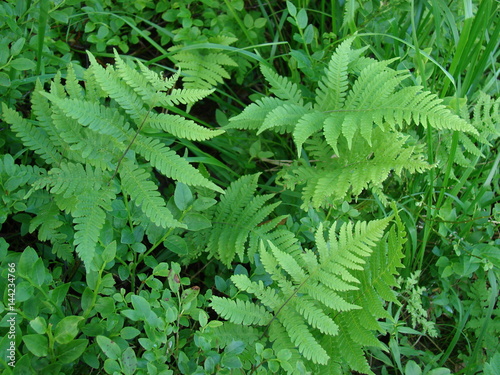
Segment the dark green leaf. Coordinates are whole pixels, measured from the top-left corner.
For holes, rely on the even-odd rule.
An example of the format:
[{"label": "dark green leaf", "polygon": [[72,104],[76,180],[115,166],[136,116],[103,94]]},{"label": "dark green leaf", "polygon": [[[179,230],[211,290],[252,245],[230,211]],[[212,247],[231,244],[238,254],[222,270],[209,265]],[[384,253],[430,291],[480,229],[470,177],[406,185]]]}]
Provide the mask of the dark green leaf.
[{"label": "dark green leaf", "polygon": [[13,43],[10,49],[11,55],[14,56],[18,55],[22,50],[24,46],[26,39],[23,37],[22,37],[17,40],[17,41]]},{"label": "dark green leaf", "polygon": [[38,256],[34,249],[28,246],[23,252],[19,260],[18,269],[19,276],[20,276],[30,281],[33,274],[33,266],[36,262],[38,260]]}]

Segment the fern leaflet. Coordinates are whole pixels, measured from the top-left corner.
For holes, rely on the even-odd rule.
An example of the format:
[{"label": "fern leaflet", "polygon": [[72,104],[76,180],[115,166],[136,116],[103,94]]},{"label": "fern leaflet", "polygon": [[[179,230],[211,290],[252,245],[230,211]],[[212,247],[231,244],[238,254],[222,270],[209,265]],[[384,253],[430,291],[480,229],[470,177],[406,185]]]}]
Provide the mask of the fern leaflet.
[{"label": "fern leaflet", "polygon": [[[262,281],[252,281],[248,276],[240,274],[230,278],[239,290],[254,296],[256,302],[250,303],[213,296],[211,306],[226,319],[235,324],[258,325],[268,324],[270,338],[277,346],[275,350],[296,348],[308,360],[320,368],[338,355],[334,349],[341,352],[340,344],[346,345],[354,362],[350,364],[353,370],[370,372],[363,355],[362,346],[367,345],[380,345],[371,332],[379,324],[370,324],[368,328],[361,319],[377,322],[379,311],[385,312],[378,297],[384,295],[392,300],[395,296],[386,294],[385,289],[394,285],[394,275],[400,265],[402,239],[404,235],[397,218],[399,233],[391,229],[388,242],[383,240],[385,230],[391,218],[380,220],[342,225],[339,234],[335,233],[336,224],[331,225],[327,242],[324,237],[321,224],[316,235],[316,250],[305,250],[301,252],[289,252],[286,248],[280,249],[272,243],[261,244],[259,252],[261,262],[274,283],[266,286]],[[389,252],[376,253],[374,261],[370,261],[375,249],[385,249]],[[369,309],[361,309],[360,303],[375,304]],[[361,278],[367,271],[374,278]],[[359,324],[356,328],[347,326],[355,321]],[[361,338],[352,338],[358,330]],[[364,319],[357,311],[368,314]],[[259,310],[262,314],[259,320]],[[366,302],[362,298],[368,297]]]}]

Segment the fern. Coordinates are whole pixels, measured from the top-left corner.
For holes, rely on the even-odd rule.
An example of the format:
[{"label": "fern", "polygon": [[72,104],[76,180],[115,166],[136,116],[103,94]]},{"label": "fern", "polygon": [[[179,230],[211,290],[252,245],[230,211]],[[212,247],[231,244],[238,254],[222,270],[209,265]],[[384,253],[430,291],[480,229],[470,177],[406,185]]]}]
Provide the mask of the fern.
[{"label": "fern", "polygon": [[[300,155],[303,148],[310,153],[309,138],[316,144],[323,138],[326,142],[325,146],[330,150],[327,157],[318,158],[315,165],[297,165],[285,174],[288,185],[306,185],[303,189],[304,209],[311,205],[317,207],[343,200],[350,194],[357,196],[365,189],[371,186],[377,189],[393,170],[400,175],[403,169],[420,172],[432,166],[425,164],[423,149],[409,146],[403,131],[410,126],[419,126],[458,131],[462,134],[478,135],[476,128],[448,110],[437,96],[417,86],[401,87],[409,73],[388,68],[391,61],[378,61],[361,56],[365,49],[352,50],[352,39],[348,39],[337,48],[318,84],[314,101],[307,101],[302,97],[300,87],[286,78],[275,73],[268,67],[261,66],[262,73],[271,86],[270,90],[277,97],[265,97],[248,106],[241,114],[231,118],[227,128],[255,129],[258,134],[268,130],[291,134]],[[391,155],[381,156],[386,146]]]},{"label": "fern", "polygon": [[[116,196],[115,188],[106,184],[110,177],[110,172],[104,172],[97,168],[93,168],[88,165],[84,168],[82,164],[62,163],[59,168],[53,168],[49,171],[48,176],[38,179],[33,185],[35,189],[45,188],[50,191],[59,207],[73,216],[75,227],[74,244],[77,253],[84,262],[88,270],[91,266],[96,246],[99,240],[100,232],[105,223],[106,213],[111,210],[111,204]],[[35,229],[40,219],[38,216],[32,223],[31,229]]]},{"label": "fern", "polygon": [[[149,133],[168,132],[171,136],[192,140],[207,140],[224,132],[206,128],[179,116],[156,112],[157,107],[168,109],[178,104],[192,104],[213,92],[199,87],[192,89],[173,89],[180,74],[165,79],[139,63],[139,68],[131,61],[126,61],[115,53],[115,66],[102,67],[89,52],[91,67],[84,72],[85,81],[83,86],[70,66],[64,83],[59,72],[46,92],[39,81],[32,96],[32,120],[25,119],[13,110],[2,104],[2,119],[8,123],[27,148],[39,155],[47,167],[48,173],[41,173],[29,180],[33,188],[30,194],[42,189],[49,193],[59,210],[71,215],[74,228],[73,245],[88,270],[92,268],[93,260],[108,213],[114,200],[121,194],[130,199],[142,212],[144,219],[162,228],[173,227],[186,228],[185,224],[175,219],[158,190],[153,178],[152,171],[140,166],[145,160],[160,173],[173,180],[222,192],[220,188],[201,173],[190,163],[158,139],[151,137]],[[49,239],[61,248],[63,239],[53,235],[54,229],[62,224],[58,219],[48,219],[47,225],[42,222],[44,215],[40,214],[34,217],[29,229],[40,228],[39,235],[44,240]],[[47,207],[53,218],[57,218],[54,206],[44,202],[38,207]]]},{"label": "fern", "polygon": [[408,138],[396,133],[385,133],[379,129],[374,129],[372,136],[372,144],[370,145],[361,137],[355,137],[353,149],[349,151],[346,142],[342,142],[339,148],[345,156],[339,158],[321,137],[316,137],[306,143],[305,149],[316,161],[311,165],[301,165],[297,163],[283,169],[280,173],[280,178],[285,187],[294,189],[296,185],[302,185],[303,209],[311,205],[316,207],[338,202],[331,199],[332,196],[342,198],[349,194],[357,196],[365,189],[371,187],[379,188],[392,170],[397,175],[401,175],[403,171],[421,172],[431,167],[424,159],[421,147],[405,145]]},{"label": "fern", "polygon": [[212,296],[211,306],[217,313],[234,324],[249,325],[255,327],[264,326],[261,330],[268,333],[276,351],[282,349],[297,350],[320,372],[325,373],[339,357],[354,370],[365,373],[372,373],[363,354],[363,346],[381,346],[372,331],[380,329],[378,319],[387,315],[381,303],[381,299],[396,301],[391,288],[396,285],[394,276],[402,265],[400,261],[404,234],[402,222],[396,216],[396,227],[392,226],[387,235],[383,234],[391,218],[369,222],[347,223],[341,226],[339,233],[335,232],[336,224],[331,225],[327,241],[324,237],[322,226],[316,232],[316,249],[295,252],[285,247],[280,248],[269,242],[260,246],[259,254],[261,262],[273,281],[272,285],[266,285],[261,281],[254,281],[244,274],[235,275],[230,278],[238,289],[254,297],[254,302]]},{"label": "fern", "polygon": [[156,186],[153,182],[148,180],[151,176],[148,172],[129,161],[126,161],[121,164],[119,171],[124,192],[128,194],[142,210],[145,214],[152,222],[161,227],[186,227],[174,219],[172,214],[167,208],[165,202],[158,191]]},{"label": "fern", "polygon": [[[483,151],[480,145],[487,147],[491,147],[493,141],[500,136],[500,99],[493,99],[485,93],[480,93],[477,101],[473,108],[473,115],[470,123],[478,132],[469,134],[462,133],[458,133],[458,143],[459,147],[456,148],[454,162],[464,167],[469,167],[476,164],[475,159],[484,157]],[[445,147],[441,149],[440,160],[447,160],[451,150],[453,136],[449,131],[444,133],[442,140]],[[463,118],[469,119],[469,114],[467,110],[467,105],[464,104],[460,109],[462,119]]]},{"label": "fern", "polygon": [[217,256],[225,265],[229,266],[237,254],[242,262],[245,258],[245,249],[248,244],[247,255],[251,260],[256,251],[259,239],[266,239],[280,243],[290,241],[290,233],[285,231],[271,232],[285,216],[278,217],[263,225],[259,226],[276,207],[280,203],[266,204],[267,200],[272,199],[272,195],[254,196],[257,186],[258,174],[242,177],[230,185],[217,207],[213,220],[213,226],[208,235],[207,250],[211,256]]},{"label": "fern", "polygon": [[[31,184],[46,175],[46,170],[35,166],[18,165],[10,154],[0,155],[0,198],[1,202],[0,207],[0,229],[2,224],[6,219],[9,214],[18,212],[26,209],[25,203],[32,206],[36,205],[33,199],[26,201],[28,190]],[[41,204],[45,203],[46,199],[42,199]]]},{"label": "fern", "polygon": [[4,121],[12,125],[12,129],[24,143],[28,147],[36,153],[49,164],[58,163],[62,160],[62,156],[54,146],[50,140],[49,136],[43,129],[34,126],[24,119],[15,111],[9,108],[2,102],[2,109]]},{"label": "fern", "polygon": [[[180,68],[183,73],[183,84],[186,89],[202,89],[209,90],[221,83],[226,79],[231,78],[227,67],[238,67],[238,63],[224,51],[211,52],[207,52],[203,49],[186,49],[186,46],[174,46],[169,49],[173,53],[172,58],[176,64]],[[207,41],[211,43],[217,43],[223,46],[228,46],[235,42],[236,38],[216,38],[212,37]]]}]

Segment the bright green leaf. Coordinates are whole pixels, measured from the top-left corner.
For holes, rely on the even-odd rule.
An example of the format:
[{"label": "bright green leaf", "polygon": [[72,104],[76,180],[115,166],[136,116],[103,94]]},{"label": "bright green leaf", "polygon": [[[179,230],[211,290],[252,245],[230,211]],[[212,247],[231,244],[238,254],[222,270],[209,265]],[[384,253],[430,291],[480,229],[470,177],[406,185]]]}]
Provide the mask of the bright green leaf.
[{"label": "bright green leaf", "polygon": [[125,375],[133,375],[135,372],[137,368],[137,359],[134,350],[130,347],[128,347],[122,354],[122,358],[121,364],[122,362],[122,368]]},{"label": "bright green leaf", "polygon": [[29,351],[38,357],[44,357],[48,355],[48,340],[47,336],[39,334],[32,334],[28,335],[23,335],[22,339]]},{"label": "bright green leaf", "polygon": [[34,320],[30,321],[30,326],[39,334],[45,334],[47,330],[47,324],[46,320],[42,317],[36,317]]},{"label": "bright green leaf", "polygon": [[56,326],[54,330],[54,340],[60,344],[66,344],[73,340],[79,332],[78,325],[84,318],[81,316],[67,316],[60,321]]},{"label": "bright green leaf", "polygon": [[192,212],[189,212],[184,218],[183,222],[187,225],[188,229],[189,230],[193,231],[197,231],[209,228],[212,227],[211,222],[208,218],[201,214]]},{"label": "bright green leaf", "polygon": [[101,256],[102,256],[103,261],[105,264],[110,262],[113,261],[116,255],[116,241],[112,241],[111,243],[107,245],[103,252]]},{"label": "bright green leaf", "polygon": [[85,351],[88,345],[88,339],[78,339],[70,342],[64,345],[58,347],[58,357],[57,361],[62,364],[69,364],[77,360]]},{"label": "bright green leaf", "polygon": [[23,58],[21,57],[19,58],[14,59],[10,62],[10,66],[15,69],[21,71],[34,69],[36,65],[34,61],[27,58]]},{"label": "bright green leaf", "polygon": [[19,54],[22,50],[24,46],[26,39],[23,37],[22,37],[17,40],[17,41],[13,43],[10,49],[10,52],[12,56],[15,56]]},{"label": "bright green leaf", "polygon": [[96,340],[99,346],[106,356],[111,359],[115,360],[119,358],[121,354],[121,350],[119,346],[117,344],[107,337],[103,336],[97,336]]},{"label": "bright green leaf", "polygon": [[304,29],[307,25],[308,20],[307,13],[305,9],[301,9],[297,14],[297,24],[300,29]]},{"label": "bright green leaf", "polygon": [[174,201],[178,209],[182,211],[186,210],[192,203],[193,201],[193,196],[191,191],[189,187],[185,184],[181,182],[177,182],[174,194]]}]

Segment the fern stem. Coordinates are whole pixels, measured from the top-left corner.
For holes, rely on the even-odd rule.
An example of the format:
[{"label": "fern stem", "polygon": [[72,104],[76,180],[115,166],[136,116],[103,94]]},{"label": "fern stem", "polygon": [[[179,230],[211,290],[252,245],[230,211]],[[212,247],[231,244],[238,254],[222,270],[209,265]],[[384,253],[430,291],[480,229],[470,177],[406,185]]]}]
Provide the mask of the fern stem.
[{"label": "fern stem", "polygon": [[148,118],[150,111],[151,113],[151,108],[149,108],[140,125],[126,149],[118,160],[116,168],[113,174],[108,182],[108,186],[114,178],[118,172],[119,167],[125,156],[128,152],[135,141],[138,135],[142,129],[144,125],[147,118]]}]

